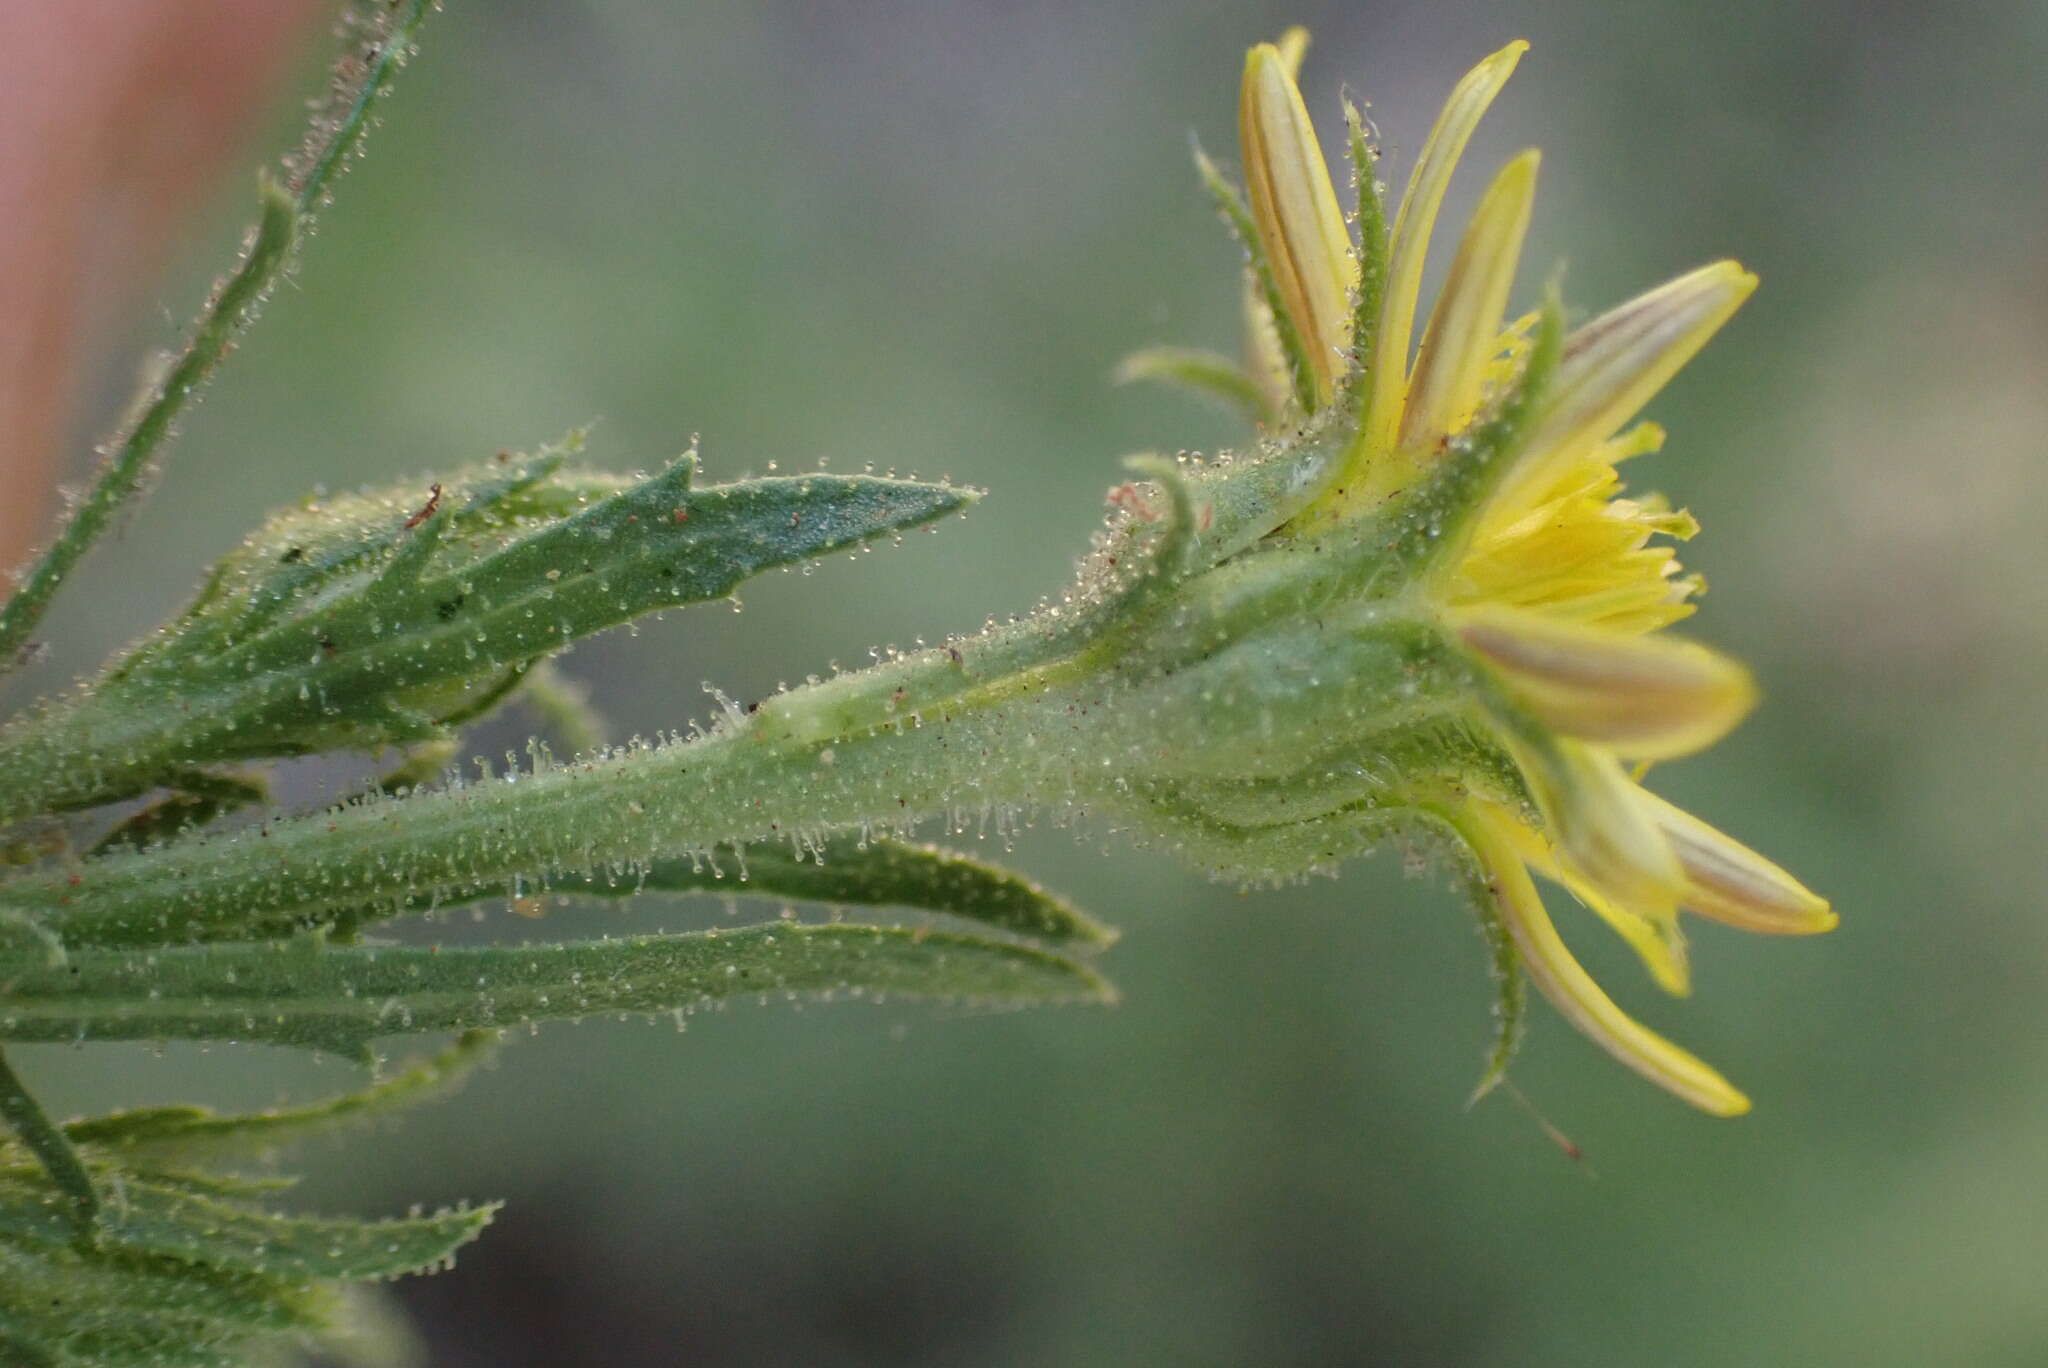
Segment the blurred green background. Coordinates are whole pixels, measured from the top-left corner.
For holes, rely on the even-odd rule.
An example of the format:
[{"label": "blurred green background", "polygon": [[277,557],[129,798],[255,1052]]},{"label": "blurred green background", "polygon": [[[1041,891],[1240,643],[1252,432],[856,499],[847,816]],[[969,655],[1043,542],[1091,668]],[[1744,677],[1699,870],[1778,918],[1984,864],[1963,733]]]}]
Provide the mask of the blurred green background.
[{"label": "blurred green background", "polygon": [[[1298,19],[1317,33],[1303,82],[1331,137],[1342,83],[1372,101],[1398,186],[1445,91],[1470,62],[1517,35],[1536,45],[1475,142],[1452,214],[1521,146],[1547,149],[1523,296],[1561,263],[1571,299],[1591,310],[1724,253],[1761,272],[1765,288],[1652,409],[1674,439],[1629,473],[1698,511],[1708,528],[1685,557],[1715,585],[1695,630],[1755,663],[1769,701],[1735,739],[1658,777],[1661,791],[1764,848],[1838,903],[1841,931],[1810,943],[1698,929],[1696,998],[1660,1001],[1617,943],[1555,898],[1567,935],[1626,1004],[1727,1070],[1759,1104],[1736,1123],[1700,1117],[1634,1079],[1539,1006],[1517,1079],[1588,1156],[1574,1166],[1503,1096],[1465,1112],[1489,1028],[1485,957],[1457,900],[1389,855],[1304,887],[1241,895],[1119,842],[1028,832],[1011,858],[1126,930],[1105,964],[1127,995],[1119,1009],[990,1016],[909,1007],[739,1010],[661,1026],[591,1024],[522,1041],[463,1095],[370,1135],[307,1147],[302,1205],[364,1212],[502,1194],[511,1209],[454,1273],[400,1286],[442,1365],[1653,1364],[2048,1363],[2048,952],[2038,780],[2048,749],[2037,682],[2048,659],[2048,227],[2048,6],[2023,4],[1187,3],[507,1],[449,5],[291,285],[192,422],[156,502],[80,577],[40,682],[52,687],[153,624],[262,512],[308,489],[430,471],[597,418],[596,460],[650,467],[702,433],[709,472],[873,464],[988,486],[971,519],[815,577],[770,576],[744,600],[589,645],[568,659],[624,733],[671,727],[706,710],[700,680],[745,698],[883,643],[971,628],[1060,586],[1126,450],[1227,445],[1237,434],[1190,400],[1107,385],[1120,353],[1156,340],[1234,346],[1237,260],[1188,171],[1187,132],[1234,160],[1234,96],[1243,47]],[[265,1104],[349,1085],[349,1072],[263,1051],[21,1050],[57,1109],[189,1099]],[[184,242],[184,268],[101,364],[95,427],[222,260],[248,202],[238,178]],[[556,914],[544,932],[679,924],[674,908]]]}]

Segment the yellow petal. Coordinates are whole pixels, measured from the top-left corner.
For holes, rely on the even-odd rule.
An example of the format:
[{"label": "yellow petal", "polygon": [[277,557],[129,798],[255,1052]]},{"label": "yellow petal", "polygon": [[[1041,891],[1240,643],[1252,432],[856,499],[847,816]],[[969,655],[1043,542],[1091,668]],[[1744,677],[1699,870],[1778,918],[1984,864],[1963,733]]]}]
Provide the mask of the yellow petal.
[{"label": "yellow petal", "polygon": [[1684,875],[1667,840],[1635,797],[1637,789],[1609,751],[1557,737],[1508,734],[1507,741],[1563,862],[1603,895],[1624,906],[1653,908],[1675,903],[1684,885]]},{"label": "yellow petal", "polygon": [[1459,638],[1497,670],[1518,702],[1543,724],[1564,735],[1600,743],[1634,759],[1667,759],[1701,750],[1726,735],[1756,703],[1756,690],[1746,669],[1727,657],[1695,643],[1658,636],[1634,635],[1560,621],[1541,614],[1482,606],[1459,616]]},{"label": "yellow petal", "polygon": [[1239,132],[1250,210],[1281,299],[1302,338],[1315,379],[1318,403],[1328,401],[1349,344],[1350,314],[1349,296],[1357,274],[1349,233],[1313,126],[1280,48],[1262,43],[1248,53],[1241,92]]},{"label": "yellow petal", "polygon": [[1594,458],[1601,463],[1611,466],[1636,456],[1661,451],[1667,435],[1661,425],[1650,421],[1643,421],[1635,424],[1604,443]]},{"label": "yellow petal", "polygon": [[1639,796],[1673,848],[1687,881],[1681,895],[1683,905],[1696,913],[1747,930],[1769,934],[1814,934],[1832,930],[1840,919],[1825,900],[1804,887],[1786,871],[1701,820],[1645,790]]},{"label": "yellow petal", "polygon": [[1409,347],[1429,238],[1453,171],[1482,115],[1502,88],[1529,45],[1519,39],[1478,63],[1456,86],[1428,136],[1405,191],[1391,237],[1387,292],[1370,362],[1372,391],[1368,426],[1353,463],[1389,452],[1400,421],[1403,394],[1407,380]]},{"label": "yellow petal", "polygon": [[1709,1065],[1630,1018],[1598,986],[1563,944],[1509,838],[1495,823],[1502,821],[1469,808],[1456,824],[1486,874],[1487,891],[1520,952],[1528,975],[1555,1008],[1593,1041],[1640,1074],[1694,1106],[1718,1116],[1740,1115],[1750,1109],[1750,1101]]},{"label": "yellow petal", "polygon": [[1731,260],[1698,269],[1644,294],[1575,330],[1567,339],[1546,412],[1526,441],[1528,457],[1501,498],[1550,472],[1589,445],[1606,440],[1639,411],[1728,320],[1758,285],[1757,278]]},{"label": "yellow petal", "polygon": [[1561,871],[1564,886],[1632,947],[1657,985],[1672,996],[1685,997],[1691,993],[1689,953],[1685,936],[1679,925],[1675,907],[1647,913],[1628,908],[1607,897],[1595,886]]},{"label": "yellow petal", "polygon": [[1685,939],[1678,924],[1676,903],[1668,898],[1649,910],[1626,907],[1609,897],[1560,862],[1543,836],[1503,812],[1496,825],[1509,834],[1525,863],[1545,877],[1564,886],[1633,948],[1658,986],[1676,997],[1690,994],[1689,956]]},{"label": "yellow petal", "polygon": [[1290,79],[1298,80],[1301,66],[1310,43],[1310,33],[1304,26],[1295,25],[1284,31],[1275,44],[1281,59],[1284,71]]},{"label": "yellow petal", "polygon": [[1398,444],[1418,465],[1424,463],[1436,444],[1459,429],[1480,405],[1484,375],[1499,350],[1502,319],[1531,214],[1540,154],[1531,149],[1509,162],[1496,177],[1473,216],[1445,282],[1420,348],[1401,419]]}]

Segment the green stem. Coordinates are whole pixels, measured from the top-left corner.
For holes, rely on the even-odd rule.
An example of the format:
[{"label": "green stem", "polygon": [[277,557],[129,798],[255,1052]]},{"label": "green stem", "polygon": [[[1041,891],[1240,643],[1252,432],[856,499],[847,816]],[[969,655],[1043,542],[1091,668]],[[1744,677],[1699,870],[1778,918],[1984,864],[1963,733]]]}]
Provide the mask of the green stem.
[{"label": "green stem", "polygon": [[209,302],[189,338],[162,381],[144,390],[131,410],[132,416],[94,483],[54,541],[30,569],[0,614],[0,672],[19,664],[30,633],[39,625],[59,587],[123,506],[137,493],[154,457],[193,394],[205,383],[269,288],[296,238],[299,212],[286,190],[266,180],[262,187],[262,213],[239,267]]},{"label": "green stem", "polygon": [[218,759],[232,762],[244,759],[221,745],[223,739],[253,734],[250,719],[263,716],[261,710],[294,703],[300,680],[276,675],[218,682],[195,675],[185,683],[182,711],[168,718],[162,708],[141,709],[111,690],[76,691],[43,702],[0,727],[0,827],[36,816],[80,809],[139,795],[161,783],[174,783],[175,772]]},{"label": "green stem", "polygon": [[[376,908],[415,910],[441,894],[562,875],[614,872],[629,881],[652,861],[756,842],[808,843],[845,829],[898,830],[925,819],[1033,808],[1098,810],[1173,829],[1174,815],[1146,795],[1195,780],[1270,775],[1279,785],[1296,784],[1304,817],[1347,780],[1314,759],[1376,735],[1376,723],[1408,716],[1439,673],[1426,628],[1393,618],[1374,627],[1298,628],[1164,668],[1107,659],[1108,640],[1089,641],[1080,651],[1030,650],[1031,624],[782,695],[699,740],[635,749],[399,800],[376,798],[219,837],[195,836],[134,855],[113,854],[69,872],[22,876],[5,886],[8,900],[71,947],[151,945],[268,936]],[[989,656],[1010,668],[983,672]]]},{"label": "green stem", "polygon": [[[1349,821],[1354,788],[1413,758],[1374,751],[1394,726],[1471,692],[1468,669],[1409,591],[1414,569],[1399,563],[1412,518],[1395,509],[1385,523],[1252,547],[1201,570],[1192,490],[1163,469],[1170,520],[1138,546],[1116,543],[1115,572],[1022,622],[765,700],[696,740],[590,756],[559,767],[540,755],[534,772],[397,799],[374,797],[224,836],[193,835],[138,854],[111,854],[73,870],[27,873],[5,884],[7,904],[69,948],[271,938],[296,928],[416,910],[442,895],[567,875],[632,875],[654,861],[762,842],[812,844],[838,831],[903,829],[927,818],[1031,809],[1101,812],[1166,841],[1196,862],[1267,878],[1279,866],[1250,847],[1321,839],[1319,815]],[[1253,800],[1270,819],[1218,835],[1173,797],[1200,789],[1226,818]],[[264,675],[226,688],[282,688],[291,681]],[[205,707],[203,717],[247,717],[248,709]],[[99,746],[119,768],[128,748]],[[33,775],[50,766],[0,763]]]},{"label": "green stem", "polygon": [[0,1051],[0,1116],[43,1165],[58,1188],[69,1197],[81,1239],[90,1240],[95,1232],[101,1203],[90,1177],[72,1144],[60,1128],[51,1122]]},{"label": "green stem", "polygon": [[314,122],[291,184],[301,213],[314,213],[351,157],[357,152],[371,125],[370,112],[408,58],[420,28],[438,0],[383,0],[384,17],[372,21],[371,31],[338,69],[339,89]]},{"label": "green stem", "polygon": [[[315,923],[347,908],[547,874],[631,868],[660,857],[744,842],[804,840],[849,827],[902,825],[937,814],[1067,798],[1074,785],[1066,746],[1037,747],[1026,740],[1062,725],[1067,700],[1047,694],[956,716],[935,715],[855,735],[817,738],[770,735],[758,720],[695,741],[637,750],[401,800],[375,800],[216,838],[196,837],[134,856],[112,855],[71,874],[9,883],[9,904],[41,915],[66,943],[128,945],[216,939],[290,915]],[[885,706],[894,678],[879,670],[871,680],[876,711]]]},{"label": "green stem", "polygon": [[54,540],[27,572],[0,613],[0,675],[16,667],[61,586],[125,504],[137,495],[152,465],[191,399],[203,387],[251,320],[289,258],[304,219],[318,208],[367,131],[370,110],[402,61],[433,0],[409,0],[380,23],[343,69],[361,71],[326,118],[317,119],[299,173],[288,188],[265,178],[261,188],[261,213],[239,265],[209,300],[161,381],[144,387],[93,484]]}]

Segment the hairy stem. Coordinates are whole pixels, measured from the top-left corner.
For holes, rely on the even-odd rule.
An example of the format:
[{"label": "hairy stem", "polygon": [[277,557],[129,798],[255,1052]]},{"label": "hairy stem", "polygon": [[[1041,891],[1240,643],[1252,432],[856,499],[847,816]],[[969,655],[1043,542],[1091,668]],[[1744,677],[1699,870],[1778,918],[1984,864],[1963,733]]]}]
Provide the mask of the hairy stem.
[{"label": "hairy stem", "polygon": [[[1097,659],[1107,642],[1025,648],[1030,624],[777,696],[698,739],[621,751],[403,799],[371,798],[221,837],[193,836],[138,854],[113,854],[67,872],[24,876],[7,884],[8,901],[70,947],[159,945],[277,935],[290,929],[408,911],[486,886],[611,871],[629,880],[657,859],[741,848],[764,841],[812,845],[836,830],[900,830],[924,819],[1042,807],[1136,815],[1169,825],[1186,850],[1215,838],[1159,797],[1199,782],[1239,786],[1266,775],[1278,823],[1306,820],[1348,796],[1355,763],[1317,763],[1410,716],[1439,676],[1428,629],[1399,618],[1256,637],[1165,668]],[[982,672],[991,657],[1008,668]]]},{"label": "hairy stem", "polygon": [[[60,937],[76,945],[166,943],[233,936],[249,924],[275,925],[281,912],[314,924],[341,910],[516,879],[641,865],[658,857],[753,841],[806,839],[837,828],[900,825],[954,809],[1012,805],[1050,797],[1065,747],[1040,748],[1024,740],[1052,724],[1064,704],[1048,695],[990,713],[925,718],[852,736],[777,739],[757,725],[731,725],[701,739],[636,750],[400,800],[371,801],[216,838],[194,838],[135,856],[114,855],[59,879],[20,879],[7,888],[12,905],[43,914]],[[877,672],[875,707],[885,708],[894,680]]]},{"label": "hairy stem", "polygon": [[317,209],[366,133],[375,99],[388,86],[433,0],[406,0],[375,25],[364,46],[343,65],[345,87],[327,117],[317,122],[288,187],[263,180],[261,213],[238,267],[209,299],[183,345],[160,380],[149,383],[137,397],[94,482],[54,540],[22,578],[15,592],[0,611],[0,675],[19,665],[31,633],[38,627],[64,581],[125,505],[139,493],[155,459],[171,437],[178,418],[227,355],[287,263],[305,217]]},{"label": "hairy stem", "polygon": [[45,1168],[56,1185],[69,1198],[81,1238],[90,1239],[100,1210],[100,1198],[86,1169],[64,1132],[51,1122],[0,1051],[0,1115]]}]

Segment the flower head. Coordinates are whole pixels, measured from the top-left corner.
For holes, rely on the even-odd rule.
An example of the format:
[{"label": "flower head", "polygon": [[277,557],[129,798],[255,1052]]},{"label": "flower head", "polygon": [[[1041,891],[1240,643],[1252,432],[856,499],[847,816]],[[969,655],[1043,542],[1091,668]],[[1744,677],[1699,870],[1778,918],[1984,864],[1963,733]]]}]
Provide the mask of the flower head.
[{"label": "flower head", "polygon": [[[1482,61],[1457,84],[1425,143],[1388,232],[1363,117],[1348,108],[1358,232],[1347,225],[1295,79],[1307,36],[1297,29],[1248,53],[1238,118],[1247,194],[1242,202],[1205,157],[1202,172],[1247,246],[1248,373],[1230,379],[1230,392],[1263,396],[1255,410],[1276,450],[1309,453],[1296,468],[1310,487],[1262,536],[1277,565],[1290,545],[1363,566],[1350,599],[1358,622],[1403,620],[1437,643],[1407,656],[1407,689],[1433,679],[1449,720],[1366,799],[1329,813],[1408,811],[1448,834],[1469,863],[1510,957],[1575,1025],[1636,1070],[1706,1111],[1734,1115],[1749,1103],[1714,1070],[1625,1016],[1569,954],[1536,893],[1530,870],[1562,886],[1616,930],[1669,992],[1690,988],[1680,909],[1760,933],[1814,933],[1836,924],[1828,904],[1760,855],[1647,792],[1641,767],[1711,746],[1754,706],[1755,686],[1734,660],[1662,631],[1691,612],[1703,582],[1683,572],[1671,546],[1698,531],[1693,518],[1656,495],[1624,496],[1618,466],[1661,445],[1664,432],[1636,414],[1741,306],[1757,279],[1730,260],[1701,267],[1564,333],[1554,304],[1515,318],[1507,313],[1538,178],[1539,154],[1525,150],[1497,171],[1464,232],[1418,341],[1416,323],[1425,258],[1448,183],[1473,131],[1528,47],[1516,41]],[[1441,758],[1461,745],[1492,763],[1454,763]],[[1187,379],[1191,370],[1139,363],[1135,371]]]}]

